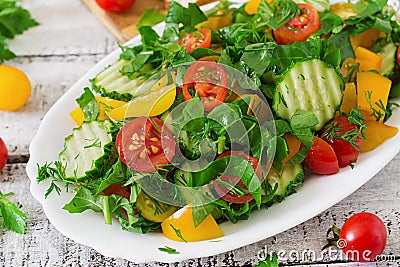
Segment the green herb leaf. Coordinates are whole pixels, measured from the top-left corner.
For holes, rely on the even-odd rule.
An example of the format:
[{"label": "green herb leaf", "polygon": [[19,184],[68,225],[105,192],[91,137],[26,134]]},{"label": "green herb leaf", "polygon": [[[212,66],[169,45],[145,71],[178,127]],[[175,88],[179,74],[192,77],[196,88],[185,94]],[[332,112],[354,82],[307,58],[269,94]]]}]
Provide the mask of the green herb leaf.
[{"label": "green herb leaf", "polygon": [[[194,195],[193,197],[192,210],[192,215],[194,223],[195,228],[196,227],[215,209],[215,204],[211,203],[209,198],[199,192],[199,193]],[[208,204],[203,204],[206,203]]]},{"label": "green herb leaf", "polygon": [[84,89],[84,93],[78,98],[76,100],[82,110],[87,121],[91,121],[96,120],[99,114],[99,106],[94,95],[91,90],[87,87],[85,88]]},{"label": "green herb leaf", "polygon": [[189,3],[188,8],[183,7],[182,5],[177,2],[173,1],[171,4],[170,8],[169,8],[166,20],[167,23],[175,23],[179,24],[181,23],[185,26],[189,27],[193,27],[207,19],[206,15],[200,10],[199,6],[193,3]]},{"label": "green herb leaf", "polygon": [[72,213],[80,213],[84,211],[89,209],[95,211],[95,212],[99,212],[103,211],[104,200],[104,196],[102,195],[98,195],[94,196],[89,190],[83,187],[78,190],[78,191],[72,200],[62,208]]},{"label": "green herb leaf", "polygon": [[277,267],[279,266],[277,257],[274,253],[273,255],[266,255],[266,259],[264,261],[260,261],[255,267]]},{"label": "green herb leaf", "polygon": [[166,15],[162,13],[157,11],[156,8],[152,8],[150,9],[146,9],[143,13],[139,21],[136,25],[136,26],[138,29],[143,26],[153,26],[165,20],[166,19]]},{"label": "green herb leaf", "polygon": [[15,57],[15,54],[9,50],[6,41],[13,38],[17,35],[21,34],[28,29],[39,24],[33,19],[28,11],[19,5],[20,1],[16,0],[9,0],[7,1],[1,1],[0,6],[0,63]]},{"label": "green herb leaf", "polygon": [[165,252],[169,254],[179,254],[179,253],[176,249],[166,246],[164,247],[159,247],[158,250],[164,252]]},{"label": "green herb leaf", "polygon": [[26,224],[27,216],[21,211],[19,207],[6,198],[10,195],[14,193],[10,193],[4,194],[0,191],[0,204],[1,216],[3,220],[4,226],[12,231],[13,231],[20,234],[24,234],[26,231]]},{"label": "green herb leaf", "polygon": [[150,46],[154,45],[159,39],[159,35],[155,32],[151,26],[143,26],[139,28],[139,32],[141,36],[142,44]]}]

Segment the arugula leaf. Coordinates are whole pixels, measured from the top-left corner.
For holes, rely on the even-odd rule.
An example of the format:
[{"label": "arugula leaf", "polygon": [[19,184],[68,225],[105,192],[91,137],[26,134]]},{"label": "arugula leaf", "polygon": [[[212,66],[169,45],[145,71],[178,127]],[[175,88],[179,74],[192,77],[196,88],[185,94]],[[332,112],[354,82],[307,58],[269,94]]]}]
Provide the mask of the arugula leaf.
[{"label": "arugula leaf", "polygon": [[139,28],[139,32],[141,36],[141,40],[143,45],[147,45],[151,46],[155,44],[159,39],[159,35],[155,32],[151,26],[143,26]]},{"label": "arugula leaf", "polygon": [[78,190],[78,191],[74,197],[68,204],[64,205],[63,209],[67,210],[71,213],[80,213],[84,211],[89,209],[94,211],[95,212],[99,212],[103,211],[103,206],[104,196],[102,195],[98,195],[94,196],[89,190],[83,187]]},{"label": "arugula leaf", "polygon": [[317,124],[318,124],[318,119],[313,112],[305,110],[297,110],[293,116],[292,117],[290,123],[292,128],[294,132],[300,129],[309,128]]},{"label": "arugula leaf", "polygon": [[167,24],[168,23],[174,23],[178,24],[182,23],[184,26],[189,27],[193,27],[207,19],[206,15],[200,10],[199,6],[193,3],[189,3],[187,8],[183,7],[182,5],[175,1],[173,1],[170,6],[166,19]]},{"label": "arugula leaf", "polygon": [[261,24],[265,24],[269,26],[275,30],[282,26],[299,13],[299,10],[296,3],[292,0],[280,0],[271,7],[266,0],[261,0],[260,4],[258,8],[257,13],[260,17]]},{"label": "arugula leaf", "polygon": [[229,156],[214,161],[210,163],[207,167],[200,171],[192,173],[193,181],[194,182],[193,186],[201,186],[210,182],[213,178],[218,177],[222,174],[229,176],[236,176],[240,175],[240,177],[243,183],[248,189],[251,195],[253,196],[258,207],[261,205],[261,185],[260,181],[255,173],[253,168],[247,160],[240,157],[234,156]]},{"label": "arugula leaf", "polygon": [[336,48],[340,50],[340,52],[341,62],[342,62],[347,58],[355,58],[355,56],[350,40],[350,36],[349,32],[345,31],[343,31],[337,34],[336,34],[329,38],[329,40]]},{"label": "arugula leaf", "polygon": [[[202,194],[200,191],[198,194],[194,194],[193,197],[192,202],[193,200],[192,207],[192,216],[194,223],[195,228],[215,209],[215,204],[213,204],[207,196]],[[208,204],[203,204],[206,203]]]},{"label": "arugula leaf", "polygon": [[338,15],[328,12],[320,14],[320,22],[321,28],[313,35],[323,35],[328,34],[332,32],[336,32],[342,29],[343,25],[343,21]]},{"label": "arugula leaf", "polygon": [[143,13],[139,21],[136,25],[136,26],[138,29],[143,26],[153,26],[165,20],[166,19],[166,15],[162,13],[157,11],[154,7],[150,9],[146,9]]},{"label": "arugula leaf", "polygon": [[206,48],[195,48],[190,54],[191,56],[197,60],[203,57],[210,56],[220,56],[220,53],[214,50]]},{"label": "arugula leaf", "polygon": [[21,34],[28,29],[34,26],[38,26],[38,22],[33,19],[28,11],[19,5],[20,1],[16,0],[8,0],[6,1],[1,1],[0,4],[0,63],[2,63],[6,60],[13,59],[16,55],[8,49],[7,43],[7,39],[13,39],[17,35]]},{"label": "arugula leaf", "polygon": [[169,254],[179,254],[179,252],[175,249],[168,246],[164,246],[166,247],[159,247],[158,250],[164,252],[165,252]]},{"label": "arugula leaf", "polygon": [[89,121],[96,120],[99,114],[99,106],[94,95],[91,90],[87,87],[85,88],[84,89],[84,93],[78,98],[76,100],[83,112],[86,120]]},{"label": "arugula leaf", "polygon": [[277,44],[270,42],[263,44],[255,44],[246,46],[246,47],[241,58],[241,60],[254,70],[257,75],[261,76],[270,65],[270,64],[274,50]]},{"label": "arugula leaf", "polygon": [[0,191],[0,208],[1,214],[0,214],[3,220],[4,226],[12,231],[13,231],[20,234],[24,234],[26,231],[26,224],[27,216],[21,211],[19,207],[6,198],[14,193],[10,193],[4,194]]},{"label": "arugula leaf", "polygon": [[122,162],[120,158],[118,158],[118,160],[106,174],[104,178],[102,180],[96,191],[96,195],[111,185],[123,182],[127,177],[127,173],[129,172],[127,166],[123,163]]}]

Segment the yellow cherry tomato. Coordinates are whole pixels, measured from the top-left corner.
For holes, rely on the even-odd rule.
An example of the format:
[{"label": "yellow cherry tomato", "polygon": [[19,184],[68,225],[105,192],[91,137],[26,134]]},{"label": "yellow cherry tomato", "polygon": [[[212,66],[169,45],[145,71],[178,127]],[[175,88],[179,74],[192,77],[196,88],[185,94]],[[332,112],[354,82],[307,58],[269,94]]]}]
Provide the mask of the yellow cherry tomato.
[{"label": "yellow cherry tomato", "polygon": [[16,68],[9,66],[0,65],[0,110],[12,111],[21,108],[28,100],[30,96],[31,92],[31,85],[29,80],[27,76],[23,72]]},{"label": "yellow cherry tomato", "polygon": [[214,219],[210,213],[197,227],[195,227],[192,214],[192,208],[189,204],[177,211],[161,223],[161,227],[164,235],[168,238],[175,241],[181,241],[192,242],[204,240],[208,240],[218,238],[224,235],[221,229]]}]

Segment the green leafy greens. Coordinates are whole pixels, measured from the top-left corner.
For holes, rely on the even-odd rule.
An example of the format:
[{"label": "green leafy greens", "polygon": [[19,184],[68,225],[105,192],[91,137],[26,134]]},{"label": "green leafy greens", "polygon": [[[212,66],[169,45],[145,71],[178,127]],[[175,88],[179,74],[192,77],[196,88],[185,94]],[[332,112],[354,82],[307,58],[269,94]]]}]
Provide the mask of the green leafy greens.
[{"label": "green leafy greens", "polygon": [[7,42],[8,39],[13,39],[17,35],[21,34],[28,29],[34,26],[38,26],[38,22],[33,19],[28,11],[19,4],[20,0],[9,0],[5,1],[1,1],[0,4],[0,64],[7,60],[17,57],[9,48]]},{"label": "green leafy greens", "polygon": [[12,231],[13,231],[20,234],[24,234],[26,231],[26,224],[27,216],[23,213],[19,207],[10,201],[7,197],[13,194],[14,193],[10,193],[4,194],[0,191],[0,212],[1,210],[0,216],[1,214],[0,219],[2,219],[4,226]]}]

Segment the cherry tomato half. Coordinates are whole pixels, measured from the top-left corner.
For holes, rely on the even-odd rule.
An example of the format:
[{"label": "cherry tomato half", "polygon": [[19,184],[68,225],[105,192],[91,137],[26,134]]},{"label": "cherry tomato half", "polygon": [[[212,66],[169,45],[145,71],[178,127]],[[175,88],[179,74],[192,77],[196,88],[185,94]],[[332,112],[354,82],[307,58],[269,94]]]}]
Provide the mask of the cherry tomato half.
[{"label": "cherry tomato half", "polygon": [[315,136],[313,141],[314,143],[308,152],[305,159],[303,163],[304,166],[313,172],[317,174],[333,174],[339,172],[339,167],[337,158],[333,149],[328,143],[319,137]]},{"label": "cherry tomato half", "polygon": [[361,212],[350,217],[344,224],[340,231],[339,237],[339,241],[338,245],[341,245],[343,251],[348,258],[354,261],[364,262],[373,260],[382,253],[386,245],[387,235],[386,226],[379,217],[371,213],[365,212]]},{"label": "cherry tomato half", "polygon": [[196,93],[201,99],[205,111],[210,111],[220,104],[224,102],[228,89],[228,77],[223,67],[214,62],[206,61],[195,61],[190,66],[185,76],[182,89],[184,98],[185,101],[189,101]]},{"label": "cherry tomato half", "polygon": [[[242,195],[238,195],[231,191],[223,185],[218,183],[215,178],[213,184],[214,188],[217,194],[224,200],[228,202],[233,203],[239,204],[246,203],[254,199],[250,193]],[[241,157],[245,159],[250,163],[259,179],[262,179],[262,175],[261,170],[258,159],[254,157],[248,155],[241,151],[227,151],[216,158],[218,159],[229,156],[236,156]],[[243,183],[240,178],[241,177],[235,176],[222,176],[218,178],[224,182],[228,182],[241,187],[246,190],[248,189]]]},{"label": "cherry tomato half", "polygon": [[3,169],[6,164],[8,157],[8,151],[6,146],[3,140],[0,137],[0,172]]},{"label": "cherry tomato half", "polygon": [[194,49],[199,48],[209,48],[211,43],[211,30],[207,28],[204,28],[199,31],[197,31],[187,35],[178,41],[178,45],[183,45],[186,49],[187,53],[191,53]]},{"label": "cherry tomato half", "polygon": [[113,184],[111,185],[102,191],[104,195],[109,196],[113,194],[124,197],[124,198],[129,199],[130,199],[130,189],[127,187],[120,184]]},{"label": "cherry tomato half", "polygon": [[116,138],[116,147],[122,161],[129,167],[138,172],[146,173],[155,171],[159,165],[168,164],[175,154],[176,143],[170,130],[166,127],[162,121],[157,118],[138,117],[129,122],[122,127]]},{"label": "cherry tomato half", "polygon": [[[357,160],[362,144],[362,135],[360,131],[358,126],[350,123],[347,117],[343,116],[339,116],[328,122],[324,128],[321,133],[322,138],[330,145],[331,145],[336,155],[338,162],[340,168],[349,165],[353,163]],[[347,141],[340,137],[346,136]]]},{"label": "cherry tomato half", "polygon": [[116,13],[121,13],[127,11],[135,2],[135,0],[96,0],[96,2],[101,8],[107,12]]},{"label": "cherry tomato half", "polygon": [[300,10],[300,15],[293,18],[287,22],[287,23],[276,30],[273,31],[274,36],[277,43],[281,45],[290,44],[296,42],[302,42],[307,40],[309,36],[315,32],[320,29],[320,24],[318,12],[316,10],[312,5],[305,3],[301,3],[297,5]]}]

